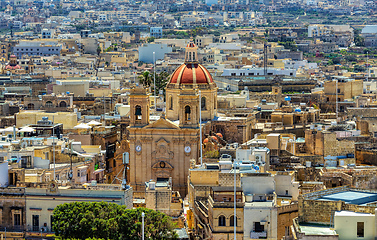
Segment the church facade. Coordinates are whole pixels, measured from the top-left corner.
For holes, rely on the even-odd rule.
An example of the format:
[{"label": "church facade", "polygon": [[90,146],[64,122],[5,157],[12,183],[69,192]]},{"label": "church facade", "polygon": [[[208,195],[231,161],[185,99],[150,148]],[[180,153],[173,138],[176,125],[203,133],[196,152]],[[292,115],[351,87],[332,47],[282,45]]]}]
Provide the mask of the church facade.
[{"label": "church facade", "polygon": [[[187,184],[188,170],[190,167],[190,160],[194,159],[199,163],[200,142],[199,117],[200,107],[202,110],[202,120],[212,120],[216,113],[216,109],[217,87],[208,71],[196,61],[197,49],[193,43],[189,43],[186,49],[186,56],[185,63],[180,66],[172,75],[166,89],[167,105],[166,118],[164,114],[159,120],[153,122],[149,122],[150,109],[149,102],[149,94],[147,90],[143,88],[132,88],[130,96],[130,125],[128,128],[129,132],[130,150],[130,172],[129,181],[135,192],[145,192],[145,183],[152,179],[155,181],[167,181],[171,178],[172,180],[173,190],[180,191],[181,195],[185,196],[187,192]],[[170,103],[174,104],[170,110]]]}]

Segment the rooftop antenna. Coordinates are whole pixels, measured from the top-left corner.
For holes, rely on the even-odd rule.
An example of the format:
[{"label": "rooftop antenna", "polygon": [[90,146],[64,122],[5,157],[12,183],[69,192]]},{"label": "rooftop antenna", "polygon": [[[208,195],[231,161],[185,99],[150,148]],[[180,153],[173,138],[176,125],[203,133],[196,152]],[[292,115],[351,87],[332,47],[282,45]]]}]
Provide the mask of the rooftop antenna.
[{"label": "rooftop antenna", "polygon": [[72,182],[73,175],[72,162],[73,149],[72,148],[72,142],[71,140],[70,153],[70,171],[68,175],[70,182]]},{"label": "rooftop antenna", "polygon": [[267,74],[267,65],[268,51],[268,47],[272,46],[268,44],[267,43],[267,39],[264,43],[264,53],[263,62],[264,72],[264,76],[268,75]]},{"label": "rooftop antenna", "polygon": [[13,22],[10,23],[10,27],[11,33],[10,31],[11,35],[11,39],[13,39]]},{"label": "rooftop antenna", "polygon": [[153,52],[153,61],[154,67],[153,65],[154,75],[154,105],[155,109],[157,109],[156,96],[156,84],[155,79],[156,71],[155,67],[156,69],[155,62],[156,64],[155,56],[155,52]]}]

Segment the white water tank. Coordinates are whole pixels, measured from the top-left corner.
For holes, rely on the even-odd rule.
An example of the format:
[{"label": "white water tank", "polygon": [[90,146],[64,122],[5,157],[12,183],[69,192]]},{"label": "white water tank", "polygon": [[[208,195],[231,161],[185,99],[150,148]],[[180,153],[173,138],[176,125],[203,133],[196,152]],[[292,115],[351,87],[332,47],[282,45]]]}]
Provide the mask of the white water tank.
[{"label": "white water tank", "polygon": [[154,181],[150,181],[149,184],[149,190],[155,190],[156,184]]}]

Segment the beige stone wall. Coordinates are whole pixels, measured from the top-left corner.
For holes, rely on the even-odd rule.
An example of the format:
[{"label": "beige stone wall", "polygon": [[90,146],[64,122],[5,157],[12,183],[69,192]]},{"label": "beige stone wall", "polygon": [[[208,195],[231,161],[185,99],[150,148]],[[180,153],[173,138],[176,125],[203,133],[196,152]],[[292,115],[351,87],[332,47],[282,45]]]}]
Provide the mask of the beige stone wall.
[{"label": "beige stone wall", "polygon": [[277,224],[278,227],[277,232],[277,239],[281,239],[285,236],[286,230],[286,228],[291,226],[294,218],[298,217],[298,204],[296,203],[297,204],[293,204],[285,206],[278,207]]},{"label": "beige stone wall", "polygon": [[329,224],[331,220],[331,216],[335,211],[339,211],[343,210],[350,211],[368,213],[374,213],[375,207],[364,206],[348,204],[342,201],[325,201],[313,200],[325,195],[346,191],[351,189],[346,186],[342,186],[344,187],[340,187],[323,190],[305,194],[299,196],[298,206],[298,210],[299,222],[309,222],[316,223]]},{"label": "beige stone wall", "polygon": [[330,156],[335,156],[344,155],[350,153],[354,154],[355,152],[355,143],[354,141],[344,140],[337,140],[335,132],[329,133],[325,132],[327,133],[324,133],[324,146],[325,146],[323,155],[325,156],[332,155]]},{"label": "beige stone wall", "polygon": [[[225,206],[213,206],[210,199],[210,203],[208,209],[208,215],[211,232],[211,235],[214,237],[211,239],[233,239],[234,233],[234,227],[230,225],[230,219],[234,214],[234,206],[233,202],[226,203],[220,204]],[[242,204],[238,206],[236,211],[237,215],[237,225],[236,229],[237,233],[241,235],[237,235],[237,239],[243,239],[243,235],[244,213],[243,208]],[[220,216],[225,216],[226,220],[226,226],[218,226]]]},{"label": "beige stone wall", "polygon": [[352,96],[350,97],[358,96],[362,94],[363,94],[363,81],[361,80],[356,80],[351,82],[352,84],[352,93],[351,91]]},{"label": "beige stone wall", "polygon": [[89,89],[89,81],[86,85],[86,83],[78,84],[71,84],[57,85],[53,85],[53,93],[57,94],[56,95],[68,92],[73,93],[74,93],[74,96],[79,97],[77,96],[82,96],[82,97],[86,96],[86,93]]},{"label": "beige stone wall", "polygon": [[[234,174],[230,173],[219,172],[219,186],[234,186]],[[236,174],[236,185],[237,187],[241,187],[240,174]]]},{"label": "beige stone wall", "polygon": [[219,171],[217,170],[207,170],[203,171],[197,170],[194,170],[190,171],[190,182],[195,185],[210,186],[217,186],[219,183]]},{"label": "beige stone wall", "polygon": [[37,121],[42,120],[42,117],[48,117],[51,122],[54,118],[54,122],[63,124],[63,128],[66,129],[71,129],[75,126],[77,125],[77,114],[75,113],[65,112],[47,113],[43,111],[22,111],[20,112],[15,114],[16,122],[16,127],[22,127],[26,125],[35,124],[37,124]]},{"label": "beige stone wall", "polygon": [[[199,133],[198,129],[167,129],[129,128],[130,152],[130,178],[131,184],[134,188],[134,191],[143,191],[146,181],[152,179],[157,180],[157,178],[168,178],[172,176],[173,190],[180,191],[181,195],[185,196],[187,192],[187,178],[190,165],[190,159],[198,159],[199,139]],[[185,146],[191,146],[191,152],[187,154],[184,150]],[[141,152],[135,151],[136,146],[141,146]],[[165,162],[161,166],[160,162]]]},{"label": "beige stone wall", "polygon": [[337,95],[336,92],[336,81],[326,81],[324,84],[324,88],[325,96],[330,99],[328,100],[331,102],[335,102],[336,100],[336,94],[340,100],[340,101],[344,101],[344,99],[350,99],[363,93],[363,85],[362,80],[352,80],[354,81],[344,82],[338,82],[338,87],[339,91]]},{"label": "beige stone wall", "polygon": [[[180,118],[179,114],[179,110],[181,107],[179,101],[179,95],[183,91],[179,88],[166,88],[166,115],[167,119],[173,120],[177,120]],[[216,115],[217,111],[217,87],[215,87],[211,89],[201,89],[201,97],[205,99],[206,105],[205,103],[206,107],[201,112],[203,121],[204,120],[212,120],[215,115]],[[199,100],[197,105],[201,106],[201,102],[199,105]]]}]

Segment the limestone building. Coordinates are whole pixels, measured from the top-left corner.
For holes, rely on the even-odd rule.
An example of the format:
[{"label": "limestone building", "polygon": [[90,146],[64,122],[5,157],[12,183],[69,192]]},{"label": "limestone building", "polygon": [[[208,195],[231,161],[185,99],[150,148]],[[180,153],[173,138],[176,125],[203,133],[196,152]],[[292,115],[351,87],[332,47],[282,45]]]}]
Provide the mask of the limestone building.
[{"label": "limestone building", "polygon": [[201,65],[197,62],[197,48],[195,44],[191,42],[186,47],[185,63],[178,67],[172,75],[166,89],[167,103],[166,117],[163,115],[159,120],[149,123],[150,108],[149,95],[146,89],[140,88],[135,88],[131,90],[130,99],[130,125],[128,128],[129,132],[130,150],[130,183],[136,192],[145,193],[145,183],[152,179],[158,182],[168,180],[171,176],[172,182],[173,190],[181,192],[181,196],[185,196],[187,191],[187,177],[191,159],[199,159],[200,142],[199,129],[199,112],[201,107],[202,115],[202,120],[212,120],[216,114],[217,87],[208,71]]}]

